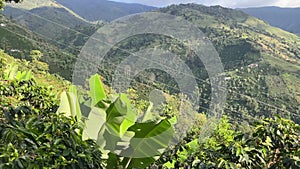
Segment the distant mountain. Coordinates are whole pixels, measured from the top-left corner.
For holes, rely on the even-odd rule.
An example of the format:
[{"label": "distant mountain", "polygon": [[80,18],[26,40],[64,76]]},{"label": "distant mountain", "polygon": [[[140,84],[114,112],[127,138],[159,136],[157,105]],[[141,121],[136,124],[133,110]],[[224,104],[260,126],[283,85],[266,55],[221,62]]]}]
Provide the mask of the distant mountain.
[{"label": "distant mountain", "polygon": [[133,4],[116,2],[105,0],[58,0],[55,2],[57,2],[70,9],[82,17],[90,21],[99,21],[97,20],[111,21],[124,16],[136,13],[138,13],[150,11],[155,9],[157,8],[149,6],[138,4]]},{"label": "distant mountain", "polygon": [[258,8],[249,8],[239,9],[249,14],[265,21],[269,23],[270,25],[275,26],[290,32],[300,35],[300,18],[299,20],[300,12],[300,8],[289,8],[271,7],[262,7]]}]

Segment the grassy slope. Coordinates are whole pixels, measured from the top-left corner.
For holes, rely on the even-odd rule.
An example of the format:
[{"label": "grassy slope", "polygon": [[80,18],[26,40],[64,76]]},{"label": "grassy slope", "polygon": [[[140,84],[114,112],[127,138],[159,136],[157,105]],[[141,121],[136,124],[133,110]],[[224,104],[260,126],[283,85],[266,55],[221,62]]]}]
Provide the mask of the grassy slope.
[{"label": "grassy slope", "polygon": [[69,9],[59,4],[54,1],[48,0],[42,0],[40,1],[34,0],[32,1],[24,1],[23,3],[15,4],[13,3],[9,5],[4,9],[3,14],[8,17],[11,18],[26,27],[30,30],[42,36],[51,42],[55,42],[59,38],[61,38],[62,32],[70,31],[78,26],[88,27],[94,24],[82,18]]},{"label": "grassy slope", "polygon": [[104,0],[57,0],[57,2],[72,10],[84,18],[91,21],[99,21],[97,20],[111,21],[124,16],[136,13],[138,13],[150,11],[156,9],[153,7],[137,4],[130,4]]},{"label": "grassy slope", "polygon": [[35,8],[47,7],[62,8],[64,9],[74,16],[81,20],[86,21],[84,22],[89,22],[71,10],[64,6],[52,0],[29,0],[31,1],[26,0],[21,3],[10,3],[9,6],[15,8],[23,9],[27,10],[31,10]]}]

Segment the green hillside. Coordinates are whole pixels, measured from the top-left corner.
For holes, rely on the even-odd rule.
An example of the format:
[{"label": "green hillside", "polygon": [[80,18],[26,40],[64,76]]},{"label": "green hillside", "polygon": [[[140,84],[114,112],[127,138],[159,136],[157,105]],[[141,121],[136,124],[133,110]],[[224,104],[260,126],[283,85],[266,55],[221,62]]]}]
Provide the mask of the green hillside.
[{"label": "green hillside", "polygon": [[[51,74],[46,70],[41,70],[39,69],[39,65],[33,62],[22,59],[17,59],[5,53],[3,52],[5,51],[0,50],[0,60],[1,60],[5,61],[4,65],[1,66],[7,69],[10,65],[14,65],[19,68],[17,69],[20,71],[27,71],[31,70],[36,81],[38,85],[48,87],[52,86],[51,87],[55,93],[59,93],[62,91],[67,89],[70,84],[71,83],[67,81],[63,79],[63,78],[56,74]],[[46,64],[42,62],[41,62],[40,64]]]},{"label": "green hillside", "polygon": [[[277,114],[294,120],[299,122],[300,118],[299,114],[300,108],[298,83],[300,78],[299,74],[300,70],[300,38],[295,35],[271,26],[260,20],[239,11],[218,6],[209,7],[192,4],[185,5],[175,5],[157,10],[159,11],[183,17],[191,22],[202,30],[214,45],[219,54],[226,71],[228,90],[227,105],[224,111],[234,121],[238,123],[245,121],[251,122],[255,119],[266,117],[272,117]],[[165,37],[149,35],[139,35],[128,39],[119,43],[117,48],[111,51],[105,58],[104,69],[99,71],[107,79],[106,83],[111,84],[110,78],[120,61],[128,56],[128,52],[133,53],[148,47],[155,47],[159,46],[166,50],[170,50],[179,55],[192,70],[194,74],[197,78],[201,93],[200,111],[206,112],[209,107],[210,101],[210,84],[207,73],[204,67],[194,54],[188,50],[188,47],[180,45],[169,37]],[[149,96],[147,92],[152,90],[144,86],[140,89],[139,83],[150,83],[144,78],[154,76],[155,82],[154,86],[174,94],[180,91],[174,80],[170,76],[163,72],[150,70],[145,72],[135,79],[137,82],[136,90],[144,92],[143,96]]]},{"label": "green hillside", "polygon": [[72,73],[72,68],[75,61],[75,56],[69,53],[65,52],[61,50],[57,47],[48,43],[48,42],[35,34],[24,27],[20,26],[17,24],[6,18],[2,15],[0,15],[0,21],[2,25],[0,28],[0,36],[1,48],[7,53],[17,58],[23,59],[30,60],[29,54],[31,50],[40,50],[43,54],[42,61],[43,61],[49,64],[50,72],[59,74],[65,78],[70,80]]},{"label": "green hillside", "polygon": [[[220,55],[222,61],[228,74],[231,78],[228,82],[229,95],[227,101],[228,105],[225,111],[231,116],[237,116],[233,119],[246,119],[250,122],[253,117],[269,116],[273,116],[274,109],[279,114],[289,117],[299,122],[300,103],[299,100],[299,88],[297,84],[300,79],[299,73],[300,69],[300,37],[271,26],[260,20],[250,16],[240,11],[224,8],[219,6],[209,7],[191,4],[186,5],[172,6],[160,10],[160,11],[183,17],[195,24],[205,33],[215,46]],[[255,110],[255,103],[259,106],[260,110]]]},{"label": "green hillside", "polygon": [[88,40],[98,29],[104,25],[104,23],[101,24],[97,24],[86,26],[80,26],[80,25],[73,28],[71,32],[69,29],[67,29],[63,30],[63,31],[56,35],[56,36],[55,40],[54,40],[49,43],[52,43],[59,47],[61,49],[68,51],[73,54],[77,56],[80,52],[82,48]]},{"label": "green hillside", "polygon": [[77,26],[88,26],[92,25],[92,24],[82,19],[77,17],[64,8],[50,7],[44,6],[46,7],[41,7],[28,10],[20,8],[16,8],[8,6],[4,9],[3,14],[11,19],[12,19],[26,27],[30,30],[45,37],[46,39],[55,40],[61,33],[65,31],[69,31]]},{"label": "green hillside", "polygon": [[31,1],[25,0],[27,1],[23,1],[20,3],[8,3],[7,5],[13,8],[28,10],[31,10],[37,8],[47,7],[58,8],[62,8],[66,10],[71,14],[75,16],[79,19],[84,20],[84,19],[77,14],[73,12],[73,11],[64,6],[60,4],[55,1],[51,0],[29,0]]},{"label": "green hillside", "polygon": [[124,3],[111,1],[107,0],[87,0],[83,1],[79,0],[57,0],[57,2],[70,9],[81,16],[82,17],[90,21],[96,21],[101,20],[106,21],[110,21],[132,14],[146,12],[156,9],[157,8],[149,6],[138,4]]},{"label": "green hillside", "polygon": [[[233,118],[251,122],[253,118],[269,117],[278,114],[299,121],[300,100],[298,83],[300,67],[300,63],[299,59],[300,51],[298,47],[300,43],[300,38],[295,35],[271,26],[260,20],[250,16],[240,11],[224,8],[219,6],[209,7],[191,4],[185,5],[175,5],[165,8],[159,9],[159,11],[183,17],[198,26],[207,36],[215,46],[220,56],[228,76],[229,93],[225,112]],[[188,59],[184,56],[188,55],[188,48],[180,46],[173,46],[178,43],[165,36],[167,44],[163,44],[163,48],[170,49],[181,56],[191,68],[198,80],[200,86],[207,86],[201,89],[202,98],[200,105],[203,109],[199,110],[205,112],[209,105],[210,97],[210,86],[205,68],[193,55]],[[58,41],[54,42],[55,44],[59,43],[60,48],[66,49],[76,55],[89,37],[98,27],[82,27],[77,27],[78,32],[73,32],[63,31]],[[150,35],[134,37],[118,44],[120,48],[129,51],[133,53],[149,46],[156,46],[161,42],[158,37]],[[112,73],[116,65],[118,65],[117,61],[127,56],[123,50],[117,49],[110,52],[105,60],[106,62],[104,69],[98,72],[105,77],[105,81],[109,86]],[[173,94],[177,93],[176,84],[169,76],[162,72],[151,71],[143,73],[142,77],[155,76],[155,80],[159,82],[155,86]],[[58,57],[58,61],[49,60],[44,59],[50,66],[50,71],[59,73],[64,77],[69,78],[75,59],[67,59]],[[143,92],[142,96],[148,96],[148,92],[152,89],[142,89],[146,86],[137,85],[134,89]],[[136,81],[139,83],[144,83],[145,79],[137,76]],[[253,109],[257,105],[261,109]],[[61,70],[58,66],[65,68]],[[282,88],[286,89],[284,92]]]}]

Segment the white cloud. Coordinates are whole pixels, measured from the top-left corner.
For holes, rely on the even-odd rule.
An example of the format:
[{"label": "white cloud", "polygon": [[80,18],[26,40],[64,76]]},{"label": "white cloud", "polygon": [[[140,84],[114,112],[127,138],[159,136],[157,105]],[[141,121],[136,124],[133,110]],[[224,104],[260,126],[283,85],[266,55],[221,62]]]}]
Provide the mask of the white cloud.
[{"label": "white cloud", "polygon": [[275,2],[275,6],[290,7],[300,7],[300,1],[298,0],[278,0],[278,1],[276,4]]},{"label": "white cloud", "polygon": [[235,8],[248,7],[271,6],[292,7],[300,7],[300,1],[298,0],[264,0],[266,1],[260,0],[113,0],[115,1],[124,2],[135,3],[139,3],[154,6],[159,6],[159,7],[173,4],[186,3],[197,3],[207,5],[219,5],[227,7]]}]

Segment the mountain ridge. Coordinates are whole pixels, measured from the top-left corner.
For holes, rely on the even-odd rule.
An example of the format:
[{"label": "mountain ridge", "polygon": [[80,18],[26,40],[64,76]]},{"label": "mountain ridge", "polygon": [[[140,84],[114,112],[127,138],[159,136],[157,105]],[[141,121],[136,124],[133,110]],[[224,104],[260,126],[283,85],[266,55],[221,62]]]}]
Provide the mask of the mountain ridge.
[{"label": "mountain ridge", "polygon": [[96,21],[100,20],[111,21],[127,15],[136,13],[147,12],[158,8],[155,7],[147,6],[148,5],[143,5],[135,3],[124,3],[105,0],[87,0],[83,1],[77,0],[58,0],[55,2],[57,2],[70,9],[84,18],[90,21]]},{"label": "mountain ridge", "polygon": [[[49,0],[33,0],[29,1],[24,1],[21,3],[8,3],[6,8],[8,7],[20,9],[27,10],[31,10],[35,8],[47,7],[62,8],[69,12],[69,13],[73,15],[79,19],[85,21],[85,22],[89,22],[71,10],[64,6],[60,4],[55,1]],[[5,11],[5,8],[4,9]]]},{"label": "mountain ridge", "polygon": [[299,35],[300,33],[300,23],[299,19],[300,11],[300,7],[292,8],[286,8],[273,6],[269,6],[269,7],[246,8],[239,8],[239,10],[241,10],[251,15],[261,19],[267,22],[272,25],[280,28],[285,30]]}]

